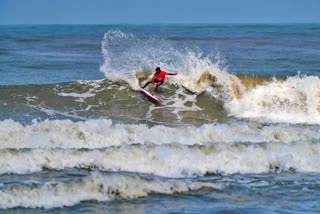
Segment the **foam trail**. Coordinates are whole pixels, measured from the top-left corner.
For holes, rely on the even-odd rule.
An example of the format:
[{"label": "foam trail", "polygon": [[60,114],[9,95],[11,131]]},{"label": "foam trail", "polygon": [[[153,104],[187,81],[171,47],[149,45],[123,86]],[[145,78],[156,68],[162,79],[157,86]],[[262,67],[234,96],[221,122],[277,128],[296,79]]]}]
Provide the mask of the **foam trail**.
[{"label": "foam trail", "polygon": [[16,184],[3,187],[0,190],[0,208],[5,209],[18,207],[31,208],[54,208],[66,206],[71,206],[79,203],[83,201],[87,201],[92,200],[101,202],[110,201],[116,199],[131,199],[145,197],[151,194],[172,194],[181,193],[203,189],[218,190],[222,188],[222,186],[210,183],[198,182],[189,182],[172,180],[162,181],[157,179],[151,180],[147,180],[140,176],[110,175],[108,176],[97,173],[81,179],[77,179],[64,183],[27,184]]},{"label": "foam trail", "polygon": [[295,143],[291,145],[280,143],[270,143],[258,144],[242,143],[240,144],[217,144],[209,146],[188,146],[172,144],[168,145],[152,145],[148,146],[136,145],[124,145],[120,147],[111,148],[103,150],[72,150],[50,149],[0,150],[0,173],[20,173],[18,174],[38,172],[48,168],[50,169],[61,170],[65,168],[72,168],[97,169],[105,171],[145,173],[169,177],[179,177],[202,176],[208,173],[220,174],[249,173],[254,173],[258,174],[263,173],[283,171],[291,171],[320,173],[320,165],[319,161],[320,147],[320,143]]},{"label": "foam trail", "polygon": [[13,148],[11,149],[34,148],[85,148],[89,149],[106,148],[116,146],[137,144],[148,145],[157,144],[162,145],[173,143],[183,145],[209,145],[217,143],[223,143],[232,144],[244,142],[258,143],[269,142],[284,142],[288,144],[297,142],[316,141],[320,140],[320,132],[317,127],[309,126],[292,126],[283,124],[263,126],[255,123],[211,124],[203,125],[197,128],[192,126],[186,127],[168,127],[160,125],[149,127],[144,124],[133,125],[127,124],[113,124],[112,120],[104,119],[98,119],[81,122],[75,122],[68,120],[48,120],[41,122],[34,122],[33,124],[25,126],[17,122],[11,120],[7,120],[0,122],[0,149]]}]

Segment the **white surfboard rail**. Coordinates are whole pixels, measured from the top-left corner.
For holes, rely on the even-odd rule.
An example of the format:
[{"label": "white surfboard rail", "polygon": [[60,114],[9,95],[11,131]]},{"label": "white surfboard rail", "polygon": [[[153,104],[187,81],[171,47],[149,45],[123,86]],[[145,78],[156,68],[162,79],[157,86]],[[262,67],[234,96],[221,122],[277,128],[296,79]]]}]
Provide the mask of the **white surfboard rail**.
[{"label": "white surfboard rail", "polygon": [[141,88],[140,91],[146,96],[150,99],[156,102],[161,103],[161,100],[153,95],[149,92],[146,90]]}]

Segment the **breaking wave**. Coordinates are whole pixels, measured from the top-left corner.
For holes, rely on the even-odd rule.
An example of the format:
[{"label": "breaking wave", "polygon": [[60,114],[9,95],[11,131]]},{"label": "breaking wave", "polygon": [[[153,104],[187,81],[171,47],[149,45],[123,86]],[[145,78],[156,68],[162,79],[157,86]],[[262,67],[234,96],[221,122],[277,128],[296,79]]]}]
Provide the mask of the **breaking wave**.
[{"label": "breaking wave", "polygon": [[93,173],[92,175],[82,178],[72,180],[68,182],[56,182],[21,184],[12,184],[0,188],[0,208],[5,209],[18,207],[33,208],[51,208],[69,206],[77,204],[83,201],[94,201],[103,202],[121,199],[131,199],[145,197],[151,194],[177,194],[204,189],[215,190],[220,190],[223,186],[202,182],[191,182],[172,180],[163,181],[158,179],[146,179],[140,176],[118,175],[105,175],[98,173]]},{"label": "breaking wave", "polygon": [[253,123],[232,123],[206,124],[199,127],[190,126],[180,127],[170,127],[159,125],[149,127],[145,124],[113,124],[112,120],[104,119],[88,120],[84,122],[74,122],[70,120],[48,120],[41,122],[35,122],[30,125],[23,125],[12,120],[7,120],[0,122],[0,138],[1,140],[0,149],[49,148],[74,149],[97,149],[127,145],[141,144],[142,145],[162,145],[169,144],[192,145],[209,145],[219,143],[229,144],[246,143],[278,143],[278,142],[290,144],[297,142],[316,141],[320,139],[320,132],[317,127],[279,124],[280,125],[264,125]]},{"label": "breaking wave", "polygon": [[207,55],[192,49],[177,47],[165,38],[157,38],[141,39],[136,35],[130,34],[120,31],[109,31],[105,34],[102,44],[102,50],[104,58],[104,62],[101,66],[100,70],[110,79],[121,79],[127,81],[134,90],[138,89],[139,84],[149,78],[154,68],[158,66],[166,70],[179,72],[177,76],[168,78],[168,83],[177,87],[181,87],[190,92],[198,95],[204,93],[223,103],[224,107],[227,111],[228,115],[264,122],[276,122],[295,123],[320,124],[320,81],[318,76],[296,76],[287,78],[279,77],[275,77],[261,78],[253,76],[245,76],[232,74],[222,67],[223,61],[217,53],[215,57]]},{"label": "breaking wave", "polygon": [[98,169],[104,171],[145,173],[170,177],[201,176],[210,173],[216,174],[251,173],[264,173],[275,171],[285,171],[320,172],[320,166],[317,160],[320,152],[319,140],[320,134],[316,127],[279,125],[268,125],[264,126],[252,124],[212,124],[204,125],[198,128],[192,127],[173,128],[162,126],[130,125],[114,124],[109,120],[91,120],[84,122],[60,121],[46,121],[28,126],[23,126],[19,123],[8,120],[0,123],[1,132],[0,173],[29,173],[38,172],[47,169],[61,170],[67,168]]}]

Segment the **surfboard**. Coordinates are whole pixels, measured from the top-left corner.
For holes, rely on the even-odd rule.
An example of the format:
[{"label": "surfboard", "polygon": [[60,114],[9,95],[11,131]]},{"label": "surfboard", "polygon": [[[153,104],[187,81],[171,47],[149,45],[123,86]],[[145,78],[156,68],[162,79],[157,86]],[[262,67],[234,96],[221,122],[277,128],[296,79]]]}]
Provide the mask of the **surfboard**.
[{"label": "surfboard", "polygon": [[157,103],[161,103],[161,100],[153,95],[151,93],[144,89],[140,88],[141,93],[143,94],[150,100]]}]

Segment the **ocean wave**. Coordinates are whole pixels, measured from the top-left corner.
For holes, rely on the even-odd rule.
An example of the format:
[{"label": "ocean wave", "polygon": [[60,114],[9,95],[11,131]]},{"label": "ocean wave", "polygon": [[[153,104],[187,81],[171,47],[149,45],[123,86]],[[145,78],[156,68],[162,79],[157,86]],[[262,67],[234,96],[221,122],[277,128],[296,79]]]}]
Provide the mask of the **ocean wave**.
[{"label": "ocean wave", "polygon": [[75,179],[65,183],[59,182],[36,183],[26,184],[13,184],[0,187],[0,208],[5,209],[18,207],[31,208],[54,208],[74,205],[84,201],[96,201],[101,202],[110,201],[118,199],[133,199],[147,196],[151,194],[171,194],[184,193],[203,189],[212,190],[219,190],[223,188],[222,186],[211,183],[199,182],[191,182],[172,180],[167,180],[165,181],[157,179],[146,179],[140,176],[120,175],[105,175],[98,173],[92,173],[94,174],[80,179]]},{"label": "ocean wave", "polygon": [[82,122],[74,122],[70,120],[48,120],[41,122],[35,122],[30,125],[23,125],[12,120],[0,121],[0,149],[46,148],[57,148],[68,149],[72,148],[79,149],[83,148],[90,149],[95,149],[126,145],[140,144],[143,145],[162,145],[169,144],[192,145],[209,145],[219,143],[229,144],[246,143],[281,143],[292,144],[298,142],[314,142],[320,140],[320,132],[318,127],[308,126],[297,126],[281,124],[275,125],[264,125],[252,123],[232,123],[206,124],[199,127],[190,126],[180,127],[169,127],[161,125],[157,125],[149,127],[145,124],[113,124],[112,120],[106,119],[99,119],[95,120],[89,120]]},{"label": "ocean wave", "polygon": [[143,173],[169,177],[184,177],[203,176],[209,174],[233,174],[238,173],[243,174],[252,173],[259,174],[263,173],[294,172],[305,172],[320,173],[319,157],[320,151],[320,146],[319,142],[303,142],[301,143],[294,143],[290,145],[282,143],[265,143],[257,144],[247,143],[231,144],[197,145],[190,146],[177,144],[161,145],[125,145],[103,149],[23,149],[19,150],[15,149],[4,149],[0,150],[0,173],[14,173],[21,174],[39,172],[45,169],[60,170],[67,168],[96,169],[103,171],[122,172]]},{"label": "ocean wave", "polygon": [[[223,67],[223,59],[218,55],[213,57],[194,50],[177,47],[164,38],[149,37],[142,39],[134,34],[111,30],[106,33],[102,42],[103,62],[100,68],[107,78],[103,80],[83,81],[53,85],[0,86],[0,96],[2,97],[0,119],[7,119],[12,118],[16,120],[21,118],[23,113],[29,121],[36,118],[45,119],[80,119],[105,117],[125,122],[138,122],[142,120],[160,124],[187,124],[200,125],[205,123],[224,122],[234,118],[242,119],[264,123],[315,124],[320,125],[320,78],[315,76],[271,77],[272,76],[240,75],[233,74]],[[166,83],[161,87],[156,95],[163,101],[161,106],[154,106],[138,92],[139,88],[151,75],[157,65],[165,70],[178,72],[177,76],[168,76]]]}]

